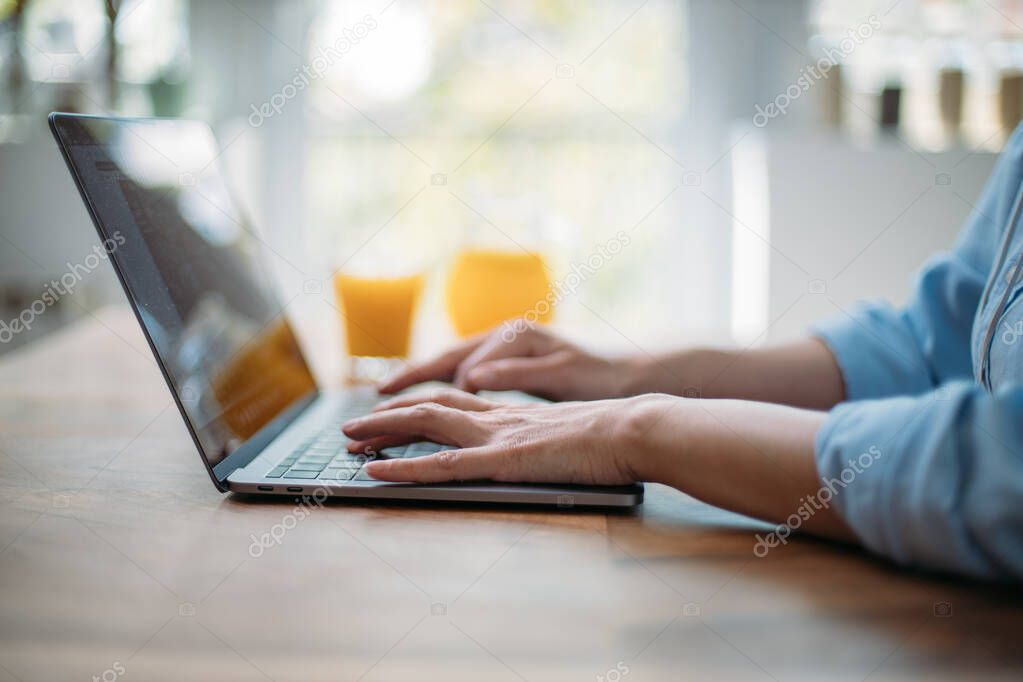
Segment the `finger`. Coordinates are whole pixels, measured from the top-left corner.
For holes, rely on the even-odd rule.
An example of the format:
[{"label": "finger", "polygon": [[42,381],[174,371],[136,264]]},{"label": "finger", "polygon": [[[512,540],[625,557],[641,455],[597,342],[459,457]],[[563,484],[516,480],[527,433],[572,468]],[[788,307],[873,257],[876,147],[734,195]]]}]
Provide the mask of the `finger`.
[{"label": "finger", "polygon": [[385,435],[362,440],[354,440],[349,442],[347,446],[348,451],[353,454],[360,454],[369,457],[375,457],[384,449],[406,445],[417,440],[413,437],[403,436]]},{"label": "finger", "polygon": [[519,390],[541,395],[550,393],[554,389],[562,387],[566,380],[561,371],[570,354],[566,351],[538,357],[508,358],[485,362],[469,371],[465,379],[467,390]]},{"label": "finger", "polygon": [[499,406],[501,404],[465,392],[452,389],[435,389],[428,391],[423,391],[395,397],[377,404],[372,411],[376,412],[403,407],[407,407],[426,402],[431,402],[458,409],[473,411],[485,411]]},{"label": "finger", "polygon": [[376,479],[387,481],[405,481],[429,483],[493,478],[497,473],[501,457],[500,453],[490,448],[478,447],[444,451],[436,454],[410,459],[376,460],[366,464],[365,470]]},{"label": "finger", "polygon": [[485,335],[477,335],[457,345],[448,351],[426,362],[409,367],[378,387],[378,391],[382,393],[395,393],[415,384],[427,381],[449,381],[453,378],[455,371],[459,364],[485,340]]},{"label": "finger", "polygon": [[469,445],[482,440],[482,429],[474,421],[471,413],[431,403],[422,403],[417,405],[374,413],[348,421],[342,427],[343,432],[354,440],[365,440],[382,436],[403,436],[462,446]]},{"label": "finger", "polygon": [[493,332],[459,364],[454,373],[453,380],[455,387],[464,390],[470,390],[466,377],[471,370],[483,363],[503,358],[535,355],[531,334],[527,333],[507,335],[505,326]]}]

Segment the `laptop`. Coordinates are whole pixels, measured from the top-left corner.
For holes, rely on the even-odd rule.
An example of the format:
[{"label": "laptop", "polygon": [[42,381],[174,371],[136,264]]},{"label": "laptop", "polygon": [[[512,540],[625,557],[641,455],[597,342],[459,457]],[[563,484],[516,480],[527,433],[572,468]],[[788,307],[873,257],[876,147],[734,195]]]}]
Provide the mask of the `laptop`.
[{"label": "laptop", "polygon": [[[218,490],[273,495],[555,505],[562,507],[627,507],[642,503],[643,486],[590,486],[523,484],[472,481],[441,484],[394,483],[374,480],[363,468],[366,456],[349,454],[341,423],[370,411],[378,398],[371,386],[338,391],[321,390],[313,376],[262,261],[258,238],[232,201],[218,163],[220,154],[211,130],[203,123],[169,119],[131,119],[52,113],[49,118],[51,128],[105,248],[212,481]],[[382,457],[419,457],[452,447],[422,442],[373,454]]]}]

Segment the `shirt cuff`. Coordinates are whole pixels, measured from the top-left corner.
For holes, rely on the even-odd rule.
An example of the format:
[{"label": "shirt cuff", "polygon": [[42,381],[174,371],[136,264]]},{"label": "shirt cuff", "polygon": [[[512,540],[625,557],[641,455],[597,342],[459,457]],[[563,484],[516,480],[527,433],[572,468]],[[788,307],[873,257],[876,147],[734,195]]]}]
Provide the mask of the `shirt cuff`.
[{"label": "shirt cuff", "polygon": [[[972,425],[978,388],[968,382],[956,382],[931,395],[845,403],[834,408],[818,432],[815,444],[815,459],[822,486],[820,492],[867,549],[903,564],[960,572],[981,577],[994,577],[1001,570],[988,558],[995,555],[978,540],[1008,525],[991,523],[996,508],[1014,507],[1018,494],[1001,494],[994,484],[1000,480],[1017,478],[994,452],[982,452],[983,467],[975,462],[978,447]],[[984,427],[1004,440],[1009,437],[995,424]]]},{"label": "shirt cuff", "polygon": [[933,389],[933,382],[920,356],[916,341],[908,327],[891,306],[882,302],[859,305],[851,314],[842,313],[811,326],[811,333],[824,342],[834,356],[842,374],[846,390],[846,400],[852,401],[899,395],[916,394]]}]

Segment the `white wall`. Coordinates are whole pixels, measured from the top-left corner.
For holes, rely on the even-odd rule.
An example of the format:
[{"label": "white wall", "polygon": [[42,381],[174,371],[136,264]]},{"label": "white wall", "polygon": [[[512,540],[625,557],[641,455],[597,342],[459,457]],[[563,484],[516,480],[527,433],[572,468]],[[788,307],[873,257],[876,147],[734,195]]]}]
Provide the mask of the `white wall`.
[{"label": "white wall", "polygon": [[21,144],[0,144],[0,285],[10,285],[23,282],[33,285],[64,273],[67,261],[79,263],[99,240],[54,140],[46,129],[45,117],[40,114],[38,123],[31,126],[26,139]]},{"label": "white wall", "polygon": [[[771,324],[769,333],[758,341],[787,339],[803,334],[811,321],[849,309],[860,298],[886,298],[897,304],[906,300],[918,269],[932,253],[949,248],[972,210],[998,155],[964,149],[939,153],[915,153],[892,139],[881,139],[859,148],[848,139],[824,135],[811,136],[772,131],[748,143],[761,146],[764,176],[748,175],[743,186],[736,185],[736,197],[767,190],[766,222],[746,223],[769,241],[770,247],[741,226],[734,228],[735,240],[768,261],[760,275],[742,280],[745,295],[755,297],[767,286],[767,321]],[[818,293],[822,284],[811,285],[810,280],[823,280],[824,293]],[[739,341],[754,341],[748,334]]]},{"label": "white wall", "polygon": [[[40,115],[38,121],[22,122],[22,136],[19,143],[0,143],[0,289],[8,296],[15,294],[30,301],[39,297],[47,283],[68,271],[68,263],[79,265],[101,243],[57,147],[47,127],[45,116]],[[123,300],[118,283],[111,269],[105,263],[86,275],[75,287],[73,300],[62,300],[44,317],[51,318],[41,322],[40,329],[53,322],[71,318],[105,301]],[[11,349],[15,344],[7,344],[0,351]]]},{"label": "white wall", "polygon": [[[688,4],[689,92],[689,113],[680,132],[684,157],[698,177],[699,186],[691,191],[680,192],[683,221],[699,228],[685,231],[683,244],[668,245],[679,258],[678,268],[687,287],[700,289],[702,295],[686,304],[702,306],[695,318],[709,321],[708,340],[728,339],[734,293],[730,290],[732,277],[732,218],[719,207],[733,204],[733,171],[728,153],[737,134],[752,130],[756,105],[771,101],[790,84],[807,61],[789,45],[805,45],[809,39],[805,20],[807,0],[773,0],[769,2],[723,2],[719,0],[690,0]],[[797,101],[780,125],[799,128],[812,124],[814,103],[810,97]],[[702,334],[692,341],[703,341]]]}]

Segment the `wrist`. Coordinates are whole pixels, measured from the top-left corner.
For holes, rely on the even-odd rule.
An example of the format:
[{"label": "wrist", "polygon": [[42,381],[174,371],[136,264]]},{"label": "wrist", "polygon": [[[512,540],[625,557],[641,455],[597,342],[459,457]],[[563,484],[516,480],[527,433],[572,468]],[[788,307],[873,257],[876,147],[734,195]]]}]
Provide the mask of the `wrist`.
[{"label": "wrist", "polygon": [[630,355],[619,359],[615,364],[615,373],[618,378],[615,388],[617,395],[624,398],[636,396],[654,391],[654,382],[650,379],[654,373],[655,362],[649,355]]},{"label": "wrist", "polygon": [[619,453],[622,467],[634,481],[665,482],[671,478],[670,472],[682,455],[683,445],[687,439],[675,438],[670,435],[689,410],[689,401],[673,396],[662,394],[645,394],[621,400],[623,404],[614,434],[615,450]]},{"label": "wrist", "polygon": [[630,396],[657,392],[690,398],[703,396],[706,373],[702,368],[707,361],[704,352],[697,349],[691,349],[675,354],[658,357],[647,355],[628,356],[620,361],[621,375],[621,396]]}]

